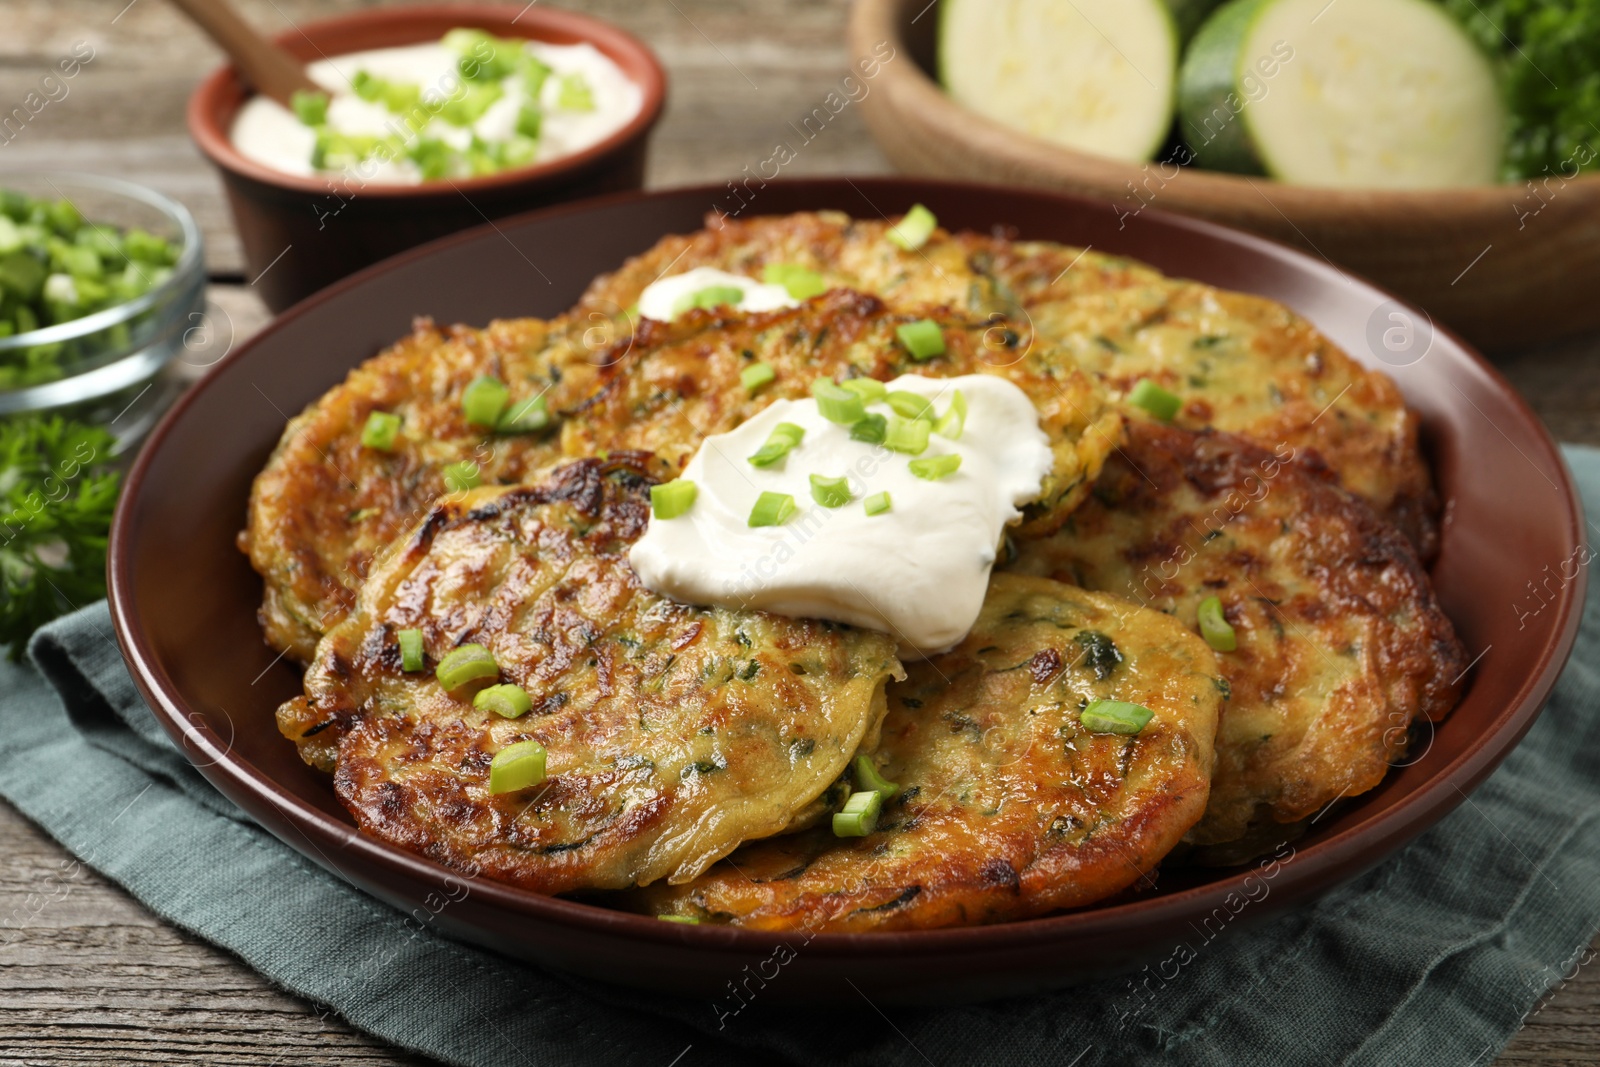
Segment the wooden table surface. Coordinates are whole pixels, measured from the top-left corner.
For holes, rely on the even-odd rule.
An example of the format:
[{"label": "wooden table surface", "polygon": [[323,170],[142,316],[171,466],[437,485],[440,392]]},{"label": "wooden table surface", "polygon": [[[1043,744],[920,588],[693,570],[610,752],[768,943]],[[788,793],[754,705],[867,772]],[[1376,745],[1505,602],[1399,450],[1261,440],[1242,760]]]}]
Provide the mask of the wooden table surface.
[{"label": "wooden table surface", "polygon": [[[20,814],[0,804],[0,982],[0,1064],[179,1062],[190,1064],[424,1064],[281,992],[234,958],[164,923],[118,888],[79,865]],[[244,281],[242,261],[217,180],[184,133],[183,108],[192,86],[219,61],[217,52],[161,0],[6,0],[0,34],[0,110],[9,110],[34,88],[40,75],[81,41],[93,46],[94,58],[15,140],[0,146],[0,171],[25,166],[69,167],[126,177],[172,194],[193,209],[205,232],[214,303],[238,340],[260,328],[268,316]],[[671,100],[656,137],[648,181],[655,186],[723,180],[766,157],[771,141],[844,73],[843,28],[848,0],[564,0],[622,24],[653,44],[671,71]],[[1500,360],[1560,439],[1600,444],[1600,338],[1586,338]],[[1506,1065],[1588,1065],[1600,1063],[1600,975],[1588,967],[1546,1001],[1496,1062]],[[854,110],[847,110],[785,170],[788,176],[889,171]],[[276,33],[304,20],[371,5],[355,0],[238,0],[242,10],[259,28]],[[51,886],[47,907],[35,907],[41,886]]]}]

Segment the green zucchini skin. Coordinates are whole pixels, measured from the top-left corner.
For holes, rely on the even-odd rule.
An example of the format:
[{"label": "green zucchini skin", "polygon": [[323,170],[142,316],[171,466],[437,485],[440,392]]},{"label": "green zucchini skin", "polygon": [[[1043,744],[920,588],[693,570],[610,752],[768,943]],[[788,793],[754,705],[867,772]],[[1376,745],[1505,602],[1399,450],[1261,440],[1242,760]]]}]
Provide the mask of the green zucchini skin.
[{"label": "green zucchini skin", "polygon": [[[1242,53],[1257,15],[1277,0],[1230,0],[1210,17],[1190,42],[1178,76],[1178,130],[1198,164],[1209,169],[1245,174],[1265,174],[1265,168],[1242,115],[1249,101],[1239,86],[1245,60]],[[1251,64],[1265,64],[1272,74],[1260,70],[1261,77],[1274,77],[1277,67],[1294,55],[1291,47],[1284,45],[1287,54],[1252,58]]]},{"label": "green zucchini skin", "polygon": [[1212,12],[1219,6],[1220,0],[1165,0],[1179,35],[1179,41],[1185,43],[1191,40]]}]

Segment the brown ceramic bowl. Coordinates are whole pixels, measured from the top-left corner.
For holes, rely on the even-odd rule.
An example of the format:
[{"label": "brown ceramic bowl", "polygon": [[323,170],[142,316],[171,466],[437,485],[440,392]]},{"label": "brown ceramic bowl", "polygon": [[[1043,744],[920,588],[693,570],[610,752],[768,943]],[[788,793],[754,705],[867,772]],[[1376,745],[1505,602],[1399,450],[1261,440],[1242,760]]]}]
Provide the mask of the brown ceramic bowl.
[{"label": "brown ceramic bowl", "polygon": [[[600,978],[686,994],[719,995],[742,968],[769,958],[782,936],[728,927],[676,925],[476,879],[441,910],[433,893],[458,874],[358,832],[324,776],[307,768],[273,727],[274,706],[298,691],[299,672],[264,645],[255,615],[262,584],[234,546],[251,484],[288,418],[409,327],[413,315],[480,325],[495,317],[555,315],[573,303],[589,280],[668,234],[694,231],[711,209],[736,210],[725,187],[627,195],[546,211],[446,239],[387,261],[304,302],[212,368],[156,430],[129,476],[112,534],[109,589],[118,636],[138,684],[164,726],[216,786],[291,846],[406,911],[423,906],[446,931],[505,953]],[[1504,757],[1535,719],[1573,644],[1585,579],[1568,584],[1520,628],[1515,606],[1539,568],[1571,558],[1583,538],[1580,506],[1559,453],[1535,416],[1496,372],[1451,335],[1439,330],[1412,363],[1387,366],[1420,414],[1448,511],[1434,575],[1441,599],[1478,664],[1463,704],[1380,787],[1322,818],[1274,873],[1270,896],[1240,916],[1251,920],[1326,890],[1384,858],[1454,808]],[[854,997],[845,976],[884,999],[932,1001],[996,996],[1068,982],[1169,951],[1227,899],[1261,874],[1253,868],[1162,872],[1159,891],[1072,913],[998,926],[920,932],[818,935],[807,942],[763,996],[789,999]],[[1106,203],[1048,193],[916,180],[862,179],[770,183],[752,203],[754,211],[776,213],[828,208],[869,216],[925,202],[952,229],[1006,227],[1028,237],[1094,244],[1215,285],[1266,294],[1303,312],[1358,358],[1368,361],[1367,333],[1397,308],[1383,293],[1290,249],[1210,224],[1149,211],[1125,224]]]},{"label": "brown ceramic bowl", "polygon": [[1110,201],[1129,218],[1152,206],[1221,222],[1271,237],[1358,273],[1412,302],[1487,350],[1506,349],[1600,328],[1600,304],[1590,280],[1600,277],[1600,173],[1569,179],[1558,174],[1530,183],[1425,191],[1335,190],[1283,184],[1269,179],[1158,164],[1139,165],[1088,155],[1020,133],[959,105],[942,91],[934,76],[938,0],[858,0],[850,22],[850,55],[864,58],[886,43],[895,50],[860,103],[876,140],[890,160],[907,174],[1017,184],[1078,193]]},{"label": "brown ceramic bowl", "polygon": [[581,152],[529,167],[478,178],[438,181],[412,186],[369,184],[355,188],[341,177],[305,177],[281,173],[239,154],[228,137],[235,116],[251,92],[231,65],[213,72],[196,88],[186,111],[191,136],[220,171],[245,256],[249,279],[274,312],[361,268],[415,245],[512,214],[603,193],[639,188],[643,181],[649,137],[665,106],[666,76],[657,58],[642,42],[614,26],[593,17],[538,5],[469,4],[381,7],[298,26],[275,40],[303,62],[363,50],[436,41],[454,27],[480,28],[501,37],[521,37],[561,44],[589,43],[613,60],[642,91],[642,107],[633,120],[609,138]]}]

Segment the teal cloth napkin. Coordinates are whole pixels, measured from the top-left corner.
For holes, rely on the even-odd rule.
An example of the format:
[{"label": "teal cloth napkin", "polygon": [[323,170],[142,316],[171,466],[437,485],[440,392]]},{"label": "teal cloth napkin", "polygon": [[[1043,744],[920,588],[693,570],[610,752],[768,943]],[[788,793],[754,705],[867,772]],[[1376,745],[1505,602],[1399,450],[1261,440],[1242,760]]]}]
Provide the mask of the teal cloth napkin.
[{"label": "teal cloth napkin", "polygon": [[[1487,1065],[1546,993],[1588,960],[1587,948],[1600,922],[1600,585],[1594,584],[1573,658],[1541,719],[1503,766],[1452,815],[1379,868],[1280,918],[1196,935],[1192,959],[1066,992],[947,1010],[879,1009],[867,1002],[806,1009],[753,1004],[732,1016],[723,1005],[636,992],[550,973],[454,942],[359,892],[274,839],[211,789],[167,739],[137,695],[114,643],[105,604],[91,606],[40,631],[30,649],[35,666],[0,664],[0,793],[77,855],[172,922],[232,952],[275,982],[390,1042],[456,1064],[489,1067],[634,1064],[661,1067],[762,1063],[851,1067],[1058,1064],[1273,1065]],[[1600,451],[1566,450],[1593,518],[1600,517]]]}]

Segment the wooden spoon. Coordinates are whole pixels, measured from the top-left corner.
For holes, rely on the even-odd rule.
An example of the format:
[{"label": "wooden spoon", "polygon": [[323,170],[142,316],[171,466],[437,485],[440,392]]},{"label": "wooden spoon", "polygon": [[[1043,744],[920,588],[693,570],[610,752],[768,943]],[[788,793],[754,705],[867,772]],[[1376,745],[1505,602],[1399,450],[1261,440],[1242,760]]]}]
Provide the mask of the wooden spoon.
[{"label": "wooden spoon", "polygon": [[326,92],[308,77],[300,61],[258,33],[242,19],[227,0],[171,0],[174,4],[205,31],[226,53],[243,76],[258,92],[288,107],[296,91]]}]

